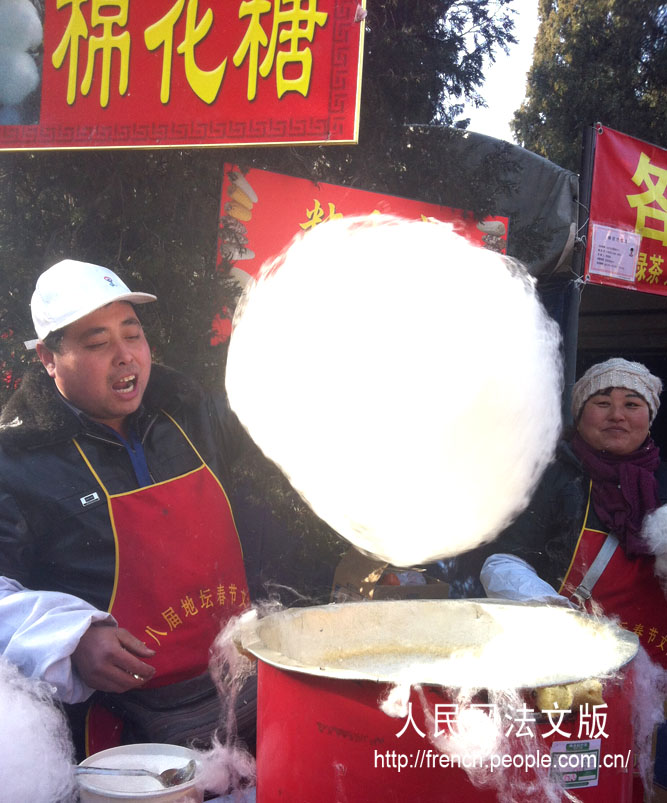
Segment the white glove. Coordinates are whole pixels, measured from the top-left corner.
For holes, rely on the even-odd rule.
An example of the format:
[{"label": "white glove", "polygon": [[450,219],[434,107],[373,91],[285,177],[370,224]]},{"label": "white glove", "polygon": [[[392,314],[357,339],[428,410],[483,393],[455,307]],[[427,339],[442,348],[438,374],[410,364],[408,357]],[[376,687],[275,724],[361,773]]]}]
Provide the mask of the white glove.
[{"label": "white glove", "polygon": [[574,607],[566,597],[559,595],[555,589],[539,577],[533,567],[524,560],[511,554],[497,553],[486,559],[480,573],[480,579],[488,597],[518,601],[536,601]]}]

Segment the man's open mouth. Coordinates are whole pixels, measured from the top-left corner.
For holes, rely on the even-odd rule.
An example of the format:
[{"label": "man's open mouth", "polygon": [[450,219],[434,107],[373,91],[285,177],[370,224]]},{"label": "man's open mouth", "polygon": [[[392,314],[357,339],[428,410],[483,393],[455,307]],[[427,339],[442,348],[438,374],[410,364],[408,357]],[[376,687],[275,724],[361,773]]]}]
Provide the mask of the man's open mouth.
[{"label": "man's open mouth", "polygon": [[120,379],[114,383],[113,383],[112,387],[115,392],[122,393],[129,393],[133,391],[135,387],[136,383],[136,375],[132,374],[134,375],[129,375]]}]

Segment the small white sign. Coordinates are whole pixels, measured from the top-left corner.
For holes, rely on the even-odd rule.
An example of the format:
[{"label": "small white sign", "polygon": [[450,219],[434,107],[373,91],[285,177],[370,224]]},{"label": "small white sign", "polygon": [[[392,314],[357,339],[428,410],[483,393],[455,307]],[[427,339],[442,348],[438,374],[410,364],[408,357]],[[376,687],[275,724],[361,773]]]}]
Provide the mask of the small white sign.
[{"label": "small white sign", "polygon": [[635,232],[610,227],[598,224],[592,224],[592,238],[590,256],[589,273],[613,278],[629,282],[634,282],[641,241],[641,235]]},{"label": "small white sign", "polygon": [[601,739],[591,739],[579,741],[561,741],[553,742],[551,746],[551,776],[565,788],[586,788],[598,785],[600,763]]}]

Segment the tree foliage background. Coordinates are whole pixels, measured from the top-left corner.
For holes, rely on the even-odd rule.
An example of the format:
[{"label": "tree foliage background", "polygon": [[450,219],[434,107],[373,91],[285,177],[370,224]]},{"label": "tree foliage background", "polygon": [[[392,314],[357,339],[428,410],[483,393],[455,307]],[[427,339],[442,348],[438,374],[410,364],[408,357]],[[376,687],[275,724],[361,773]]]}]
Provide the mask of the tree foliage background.
[{"label": "tree foliage background", "polygon": [[533,63],[529,72],[526,101],[514,115],[513,127],[518,143],[570,170],[579,171],[583,129],[599,121],[612,128],[659,145],[667,146],[667,3],[655,0],[539,0],[539,27],[535,43]]},{"label": "tree foliage background", "polygon": [[[136,151],[121,150],[0,153],[0,405],[10,395],[35,352],[26,352],[22,342],[34,336],[29,310],[30,298],[38,273],[63,258],[71,257],[108,266],[125,278],[131,287],[157,294],[160,300],[141,311],[156,359],[193,375],[208,388],[222,383],[226,348],[210,346],[210,324],[216,312],[225,309],[231,316],[240,288],[228,275],[229,264],[217,267],[216,251],[223,163],[265,168],[304,178],[337,183],[471,209],[480,217],[491,211],[494,196],[505,179],[494,178],[494,165],[507,167],[507,149],[501,147],[474,170],[465,169],[459,159],[448,159],[448,146],[468,123],[460,118],[463,101],[482,102],[479,93],[485,61],[513,42],[512,0],[368,0],[359,145],[351,146]],[[321,567],[345,548],[290,490],[277,471],[250,445],[236,476],[250,498],[280,520],[291,535],[291,553],[278,555],[278,562],[300,567],[298,577],[283,573],[280,579],[311,594],[325,585]]]}]

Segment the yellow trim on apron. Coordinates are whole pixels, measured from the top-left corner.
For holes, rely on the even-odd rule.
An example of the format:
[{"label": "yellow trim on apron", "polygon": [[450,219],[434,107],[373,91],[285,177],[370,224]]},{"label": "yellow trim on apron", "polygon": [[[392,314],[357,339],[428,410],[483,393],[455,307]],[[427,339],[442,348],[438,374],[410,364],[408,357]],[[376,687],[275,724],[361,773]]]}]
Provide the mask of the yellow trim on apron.
[{"label": "yellow trim on apron", "polygon": [[111,504],[111,496],[108,492],[102,481],[83,451],[76,438],[71,439],[76,448],[102,490],[106,498],[109,517],[114,539],[115,556],[114,565],[114,575],[113,588],[107,612],[111,611],[115,597],[118,582],[119,562],[119,550],[117,534]]},{"label": "yellow trim on apron", "polygon": [[[203,465],[210,470],[210,469],[201,455],[187,435],[178,423],[169,414],[162,410],[161,412],[175,425],[189,444],[201,461]],[[211,471],[212,476],[220,488],[230,508],[235,529],[238,537],[238,533],[231,503],[224,488],[215,473]],[[239,546],[242,546],[239,538]]]},{"label": "yellow trim on apron", "polygon": [[580,544],[582,538],[585,531],[591,502],[592,486],[592,478],[589,482],[589,487],[585,515],[575,548],[572,554],[571,560],[561,585],[558,591],[559,594],[562,594],[573,566]]},{"label": "yellow trim on apron", "polygon": [[241,556],[243,559],[243,549],[236,524],[232,505],[226,492],[220,481],[214,472],[210,468],[201,455],[181,426],[165,411],[160,410],[178,429],[189,444],[202,463],[202,466],[209,470],[210,473],[222,492],[226,500],[229,507],[233,525],[237,536],[239,547],[241,551]]},{"label": "yellow trim on apron", "polygon": [[580,545],[583,535],[586,530],[590,532],[597,532],[604,535],[608,535],[605,531],[591,528],[587,528],[587,524],[589,515],[592,495],[592,480],[589,480],[589,488],[586,509],[583,523],[578,538],[576,546],[573,552],[571,560],[561,585],[558,591],[559,594],[563,594],[566,585]]},{"label": "yellow trim on apron", "polygon": [[84,748],[85,756],[87,757],[91,755],[90,742],[90,717],[91,707],[90,704],[86,712],[84,730]]}]

